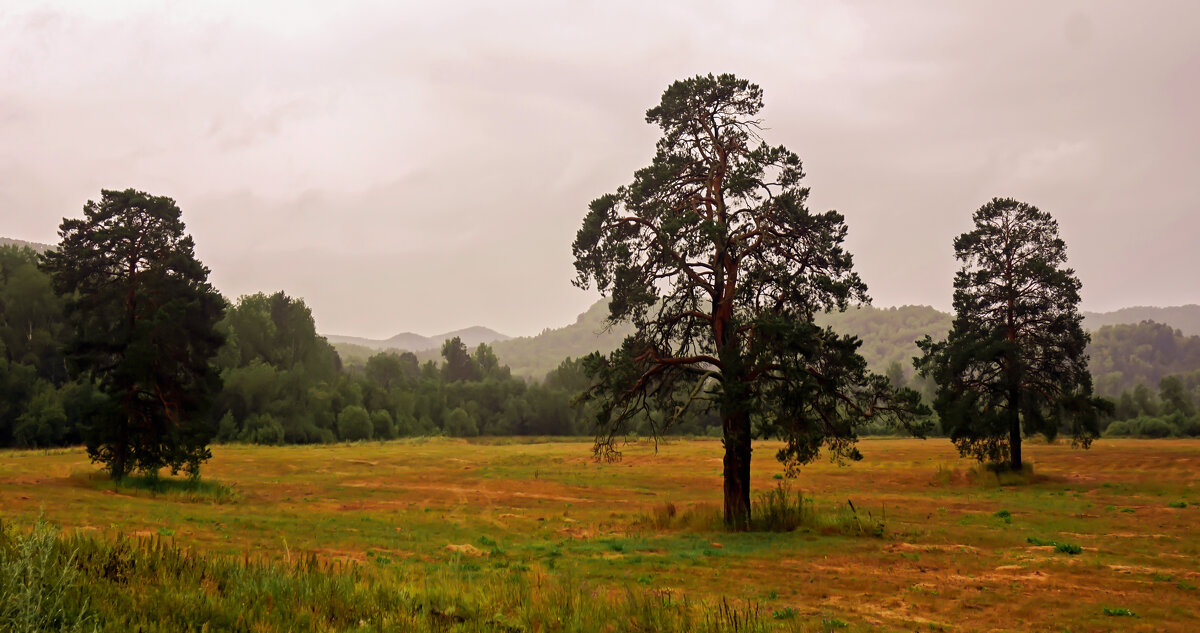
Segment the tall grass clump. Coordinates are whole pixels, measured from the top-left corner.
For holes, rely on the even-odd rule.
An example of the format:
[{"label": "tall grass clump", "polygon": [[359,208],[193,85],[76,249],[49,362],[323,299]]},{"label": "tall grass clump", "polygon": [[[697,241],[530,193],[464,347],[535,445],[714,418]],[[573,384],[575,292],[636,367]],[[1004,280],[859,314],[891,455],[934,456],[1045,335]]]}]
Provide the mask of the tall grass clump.
[{"label": "tall grass clump", "polygon": [[805,498],[801,490],[793,491],[785,480],[777,484],[775,488],[762,493],[752,504],[751,519],[751,529],[756,531],[783,532],[808,529],[828,534],[883,537],[885,530],[885,515],[875,516],[871,511],[860,511],[850,500],[833,511],[817,511],[813,498]]},{"label": "tall grass clump", "polygon": [[723,519],[721,509],[713,503],[698,503],[682,508],[673,502],[668,501],[655,505],[648,514],[643,515],[636,520],[635,525],[662,531],[667,530],[682,530],[700,532],[712,532],[724,529]]},{"label": "tall grass clump", "polygon": [[15,633],[31,633],[45,631],[88,631],[89,620],[86,600],[78,600],[80,580],[74,553],[61,547],[57,531],[40,518],[29,533],[22,533],[9,526],[0,525],[0,631]]}]

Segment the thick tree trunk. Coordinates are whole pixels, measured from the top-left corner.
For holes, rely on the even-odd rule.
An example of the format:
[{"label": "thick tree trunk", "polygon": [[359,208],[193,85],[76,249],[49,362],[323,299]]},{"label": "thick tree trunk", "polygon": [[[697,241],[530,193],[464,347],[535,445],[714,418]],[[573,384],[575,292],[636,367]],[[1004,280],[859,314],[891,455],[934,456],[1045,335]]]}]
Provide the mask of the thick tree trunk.
[{"label": "thick tree trunk", "polygon": [[743,414],[727,416],[723,419],[725,452],[724,459],[724,522],[728,528],[736,530],[745,530],[749,528],[750,512],[750,487],[751,441],[749,417]]},{"label": "thick tree trunk", "polygon": [[1014,471],[1020,471],[1022,467],[1021,444],[1022,438],[1020,420],[1020,392],[1018,387],[1011,387],[1009,394],[1010,420],[1009,436],[1010,468]]}]

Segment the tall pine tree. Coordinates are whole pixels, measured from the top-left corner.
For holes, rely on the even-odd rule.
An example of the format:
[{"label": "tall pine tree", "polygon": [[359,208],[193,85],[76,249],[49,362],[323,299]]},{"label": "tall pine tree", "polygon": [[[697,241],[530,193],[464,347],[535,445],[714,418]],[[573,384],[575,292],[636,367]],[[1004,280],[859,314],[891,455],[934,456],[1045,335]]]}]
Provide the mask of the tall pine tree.
[{"label": "tall pine tree", "polygon": [[107,396],[106,404],[94,415],[85,439],[90,458],[103,463],[114,479],[136,470],[153,473],[164,467],[197,475],[200,463],[212,455],[207,447],[216,430],[207,409],[221,382],[210,361],[223,341],[214,327],[225,309],[225,301],[207,281],[208,271],[194,256],[192,238],[185,234],[180,210],[172,199],[129,189],[122,191],[102,190],[100,200],[86,203],[83,219],[64,219],[60,227],[61,247],[45,255],[44,266],[53,276],[56,291],[66,299],[66,318],[72,333],[66,351],[74,372],[93,378]]},{"label": "tall pine tree", "polygon": [[793,471],[825,449],[839,457],[858,458],[855,429],[865,420],[884,415],[919,430],[916,417],[924,412],[914,391],[894,388],[886,377],[869,373],[858,351],[860,341],[814,325],[813,315],[867,299],[865,286],[853,270],[851,254],[842,247],[847,229],[839,212],[810,213],[800,158],[784,147],[767,145],[759,136],[762,93],[760,87],[731,75],[707,75],[674,82],[645,117],[663,131],[652,164],[636,172],[632,183],[593,201],[573,244],[578,285],[611,294],[609,322],[631,321],[637,331],[611,356],[591,355],[583,363],[596,384],[584,397],[597,404],[597,455],[616,456],[615,439],[630,431],[633,420],[647,420],[656,435],[665,431],[697,400],[706,401],[722,418],[724,445],[724,518],[729,527],[744,529],[750,520],[750,462],[754,437],[784,439],[777,457]]},{"label": "tall pine tree", "polygon": [[973,213],[975,228],[954,240],[955,257],[963,264],[954,281],[955,318],[947,340],[935,343],[929,336],[918,343],[924,354],[913,362],[922,375],[932,377],[938,386],[934,403],[943,425],[962,455],[998,463],[1005,462],[1014,470],[1022,469],[1021,436],[1039,432],[1052,439],[1063,427],[1069,430],[1075,444],[1086,448],[1098,434],[1097,413],[1110,405],[1093,397],[1085,350],[1089,340],[1078,311],[1080,283],[1072,269],[1066,267],[1066,247],[1053,217],[1029,204],[997,197]]}]

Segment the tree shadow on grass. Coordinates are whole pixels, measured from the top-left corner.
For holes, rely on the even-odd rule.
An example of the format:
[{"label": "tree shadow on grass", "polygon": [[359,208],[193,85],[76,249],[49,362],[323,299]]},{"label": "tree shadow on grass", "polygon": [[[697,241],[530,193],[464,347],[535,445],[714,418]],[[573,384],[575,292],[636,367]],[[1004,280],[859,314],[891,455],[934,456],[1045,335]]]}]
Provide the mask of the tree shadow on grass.
[{"label": "tree shadow on grass", "polygon": [[214,503],[218,504],[235,503],[241,501],[242,496],[234,487],[211,480],[189,477],[141,475],[128,476],[115,481],[102,472],[94,471],[85,473],[77,472],[69,476],[69,481],[77,487],[125,496],[137,497],[162,498],[173,501],[193,503]]}]

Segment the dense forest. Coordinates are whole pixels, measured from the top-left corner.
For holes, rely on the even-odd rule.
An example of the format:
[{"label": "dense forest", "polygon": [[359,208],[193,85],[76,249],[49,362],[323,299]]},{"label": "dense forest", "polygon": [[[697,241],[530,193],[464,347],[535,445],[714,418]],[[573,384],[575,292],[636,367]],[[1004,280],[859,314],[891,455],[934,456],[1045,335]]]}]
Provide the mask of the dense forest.
[{"label": "dense forest", "polygon": [[[589,411],[570,402],[587,384],[579,362],[564,358],[537,383],[515,377],[486,343],[469,350],[459,337],[444,342],[438,360],[420,361],[413,352],[375,353],[360,364],[344,365],[334,347],[317,334],[311,311],[302,300],[281,293],[244,296],[228,306],[217,328],[226,339],[214,361],[224,383],[208,415],[219,440],[267,444],[348,441],[420,435],[586,435],[591,432]],[[0,246],[0,446],[50,446],[80,443],[90,411],[102,396],[91,383],[71,381],[60,346],[63,335],[62,303],[51,288],[50,277],[38,267],[37,251],[23,246]],[[681,421],[677,433],[705,434],[707,418],[697,413]]]},{"label": "dense forest", "polygon": [[[441,349],[418,352],[386,351],[345,343],[333,345],[317,333],[311,312],[301,299],[259,293],[230,303],[219,326],[227,341],[215,359],[224,385],[209,414],[219,440],[265,443],[309,443],[424,435],[590,435],[592,413],[571,403],[588,381],[576,359],[592,351],[616,348],[628,333],[624,326],[605,330],[606,301],[597,302],[572,324],[535,335],[468,347],[461,339],[450,339]],[[71,380],[60,347],[63,334],[62,303],[38,263],[38,252],[46,246],[9,240],[0,250],[0,446],[48,446],[79,443],[88,413],[101,396],[91,384]],[[1106,325],[1093,332],[1089,353],[1097,392],[1117,404],[1109,434],[1193,435],[1200,424],[1193,423],[1200,398],[1200,339],[1158,322]],[[861,353],[872,368],[929,397],[932,386],[913,374],[911,360],[918,352],[915,341],[925,335],[945,336],[951,316],[926,306],[879,308],[866,306],[819,316],[819,323],[862,339]],[[679,421],[674,433],[714,434],[716,419],[699,410]]]}]

